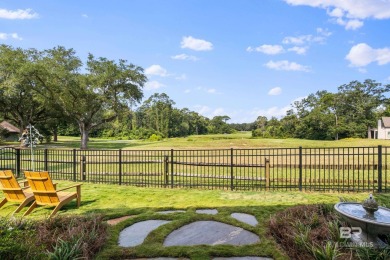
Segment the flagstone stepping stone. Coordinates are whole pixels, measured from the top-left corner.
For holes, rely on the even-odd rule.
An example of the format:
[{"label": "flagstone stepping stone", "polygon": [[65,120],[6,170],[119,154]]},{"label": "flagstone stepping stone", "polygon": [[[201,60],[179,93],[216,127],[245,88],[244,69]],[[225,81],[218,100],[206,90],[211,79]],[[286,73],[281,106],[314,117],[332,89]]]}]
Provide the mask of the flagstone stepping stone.
[{"label": "flagstone stepping stone", "polygon": [[253,244],[259,242],[260,238],[255,234],[239,227],[234,226],[227,224],[215,221],[197,221],[190,224],[184,226],[174,231],[168,235],[164,242],[164,246],[198,245],[217,245],[221,244],[238,245],[244,245]]},{"label": "flagstone stepping stone", "polygon": [[243,213],[232,213],[231,216],[232,217],[240,221],[250,225],[252,226],[256,226],[258,223],[257,219],[252,215]]},{"label": "flagstone stepping stone", "polygon": [[159,211],[156,213],[163,214],[168,214],[179,213],[183,213],[187,211],[181,210],[168,210],[166,211]]},{"label": "flagstone stepping stone", "polygon": [[196,213],[201,214],[216,215],[218,212],[218,210],[214,209],[200,209],[196,210]]},{"label": "flagstone stepping stone", "polygon": [[134,224],[124,229],[120,232],[119,239],[119,246],[124,247],[133,247],[142,244],[145,239],[149,234],[151,232],[156,229],[160,226],[170,222],[172,221],[160,220],[148,220],[146,221],[142,221]]}]

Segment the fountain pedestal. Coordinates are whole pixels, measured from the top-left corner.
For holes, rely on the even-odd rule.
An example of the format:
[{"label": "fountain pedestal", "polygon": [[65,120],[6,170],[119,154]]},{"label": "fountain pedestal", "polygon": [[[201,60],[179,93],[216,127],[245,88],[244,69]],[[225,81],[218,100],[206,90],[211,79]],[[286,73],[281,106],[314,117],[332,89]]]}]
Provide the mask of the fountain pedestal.
[{"label": "fountain pedestal", "polygon": [[360,227],[362,231],[361,233],[351,233],[351,240],[356,243],[373,243],[373,246],[380,247],[387,245],[383,241],[379,239],[378,234],[390,234],[390,209],[383,207],[378,207],[377,211],[373,212],[367,212],[363,207],[361,203],[345,202],[340,202],[335,205],[335,210],[353,227]]}]

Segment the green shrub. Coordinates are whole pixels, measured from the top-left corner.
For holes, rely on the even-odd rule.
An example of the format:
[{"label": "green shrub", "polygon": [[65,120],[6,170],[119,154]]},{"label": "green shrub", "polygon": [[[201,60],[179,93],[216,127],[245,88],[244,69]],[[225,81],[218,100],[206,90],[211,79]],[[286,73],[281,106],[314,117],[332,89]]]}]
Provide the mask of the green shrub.
[{"label": "green shrub", "polygon": [[161,141],[162,139],[162,137],[160,135],[152,134],[149,138],[150,141]]},{"label": "green shrub", "polygon": [[2,217],[0,220],[0,259],[45,259],[44,253],[44,246],[38,244],[35,239],[36,235],[36,231],[34,223],[29,221],[18,219],[9,219]]}]

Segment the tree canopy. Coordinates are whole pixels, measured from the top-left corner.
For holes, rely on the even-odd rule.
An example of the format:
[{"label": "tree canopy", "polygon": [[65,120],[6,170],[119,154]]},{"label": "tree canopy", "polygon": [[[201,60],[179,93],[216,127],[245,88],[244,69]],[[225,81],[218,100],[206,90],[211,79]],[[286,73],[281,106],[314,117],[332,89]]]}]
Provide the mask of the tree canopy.
[{"label": "tree canopy", "polygon": [[282,137],[290,137],[310,139],[327,140],[351,137],[357,137],[361,138],[366,137],[368,128],[376,125],[377,120],[382,116],[388,115],[389,107],[389,98],[385,95],[389,93],[390,85],[384,85],[368,78],[363,82],[355,81],[339,86],[337,93],[332,93],[325,91],[319,91],[306,97],[300,101],[296,101],[293,105],[293,109],[288,111],[286,116],[279,120],[267,121],[264,127],[264,119],[253,133],[254,136],[272,137],[284,138]]}]

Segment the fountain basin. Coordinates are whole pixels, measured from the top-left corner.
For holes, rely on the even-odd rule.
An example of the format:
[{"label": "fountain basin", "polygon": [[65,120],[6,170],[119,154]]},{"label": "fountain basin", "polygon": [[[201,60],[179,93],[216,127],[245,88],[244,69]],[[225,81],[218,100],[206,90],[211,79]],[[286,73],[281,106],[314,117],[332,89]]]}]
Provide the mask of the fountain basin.
[{"label": "fountain basin", "polygon": [[368,234],[376,236],[379,234],[390,234],[390,209],[383,207],[379,206],[377,211],[370,214],[366,212],[361,203],[347,202],[341,202],[334,206],[335,210],[353,227],[359,227]]}]

